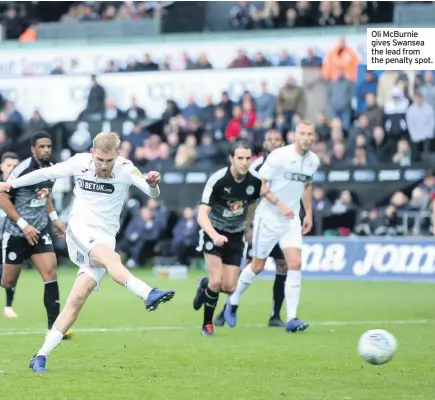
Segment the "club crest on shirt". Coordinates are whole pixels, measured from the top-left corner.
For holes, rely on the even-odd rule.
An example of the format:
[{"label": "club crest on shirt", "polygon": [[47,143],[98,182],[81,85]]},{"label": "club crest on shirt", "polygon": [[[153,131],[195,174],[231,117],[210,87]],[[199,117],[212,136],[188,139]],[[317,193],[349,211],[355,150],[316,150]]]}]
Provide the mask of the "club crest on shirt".
[{"label": "club crest on shirt", "polygon": [[255,190],[253,185],[249,185],[246,189],[246,194],[248,195],[252,195],[254,193],[254,189]]}]

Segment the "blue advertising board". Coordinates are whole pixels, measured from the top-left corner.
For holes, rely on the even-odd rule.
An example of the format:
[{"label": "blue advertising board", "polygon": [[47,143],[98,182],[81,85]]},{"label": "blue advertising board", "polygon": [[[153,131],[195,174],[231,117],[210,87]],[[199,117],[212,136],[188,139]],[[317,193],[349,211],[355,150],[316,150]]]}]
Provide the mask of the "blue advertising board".
[{"label": "blue advertising board", "polygon": [[[353,280],[418,281],[435,282],[435,238],[384,238],[380,237],[366,238],[337,238],[305,238],[302,253],[303,277],[319,279],[346,279]],[[261,275],[266,278],[274,275],[274,263],[268,263],[267,269]]]}]

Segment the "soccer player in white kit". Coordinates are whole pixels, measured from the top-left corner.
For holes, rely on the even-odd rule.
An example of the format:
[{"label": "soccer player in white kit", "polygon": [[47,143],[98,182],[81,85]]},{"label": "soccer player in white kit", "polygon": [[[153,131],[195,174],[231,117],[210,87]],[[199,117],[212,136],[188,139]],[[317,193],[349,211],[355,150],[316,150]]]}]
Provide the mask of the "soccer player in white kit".
[{"label": "soccer player in white kit", "polygon": [[[235,292],[229,298],[224,314],[225,320],[230,327],[234,327],[237,322],[236,312],[242,296],[253,280],[264,269],[267,258],[277,242],[282,249],[288,268],[287,277],[285,285],[285,294],[287,310],[287,317],[286,330],[289,332],[304,331],[310,324],[297,318],[297,310],[299,302],[301,282],[301,260],[302,236],[308,233],[312,228],[312,178],[320,164],[319,157],[309,150],[315,139],[314,125],[310,122],[305,120],[297,126],[295,134],[295,143],[275,150],[267,157],[266,161],[259,171],[263,184],[262,192],[264,197],[257,207],[254,219],[253,246],[253,256],[252,263],[245,267],[239,277]],[[299,216],[301,199],[304,206],[306,214],[302,224]]]},{"label": "soccer player in white kit", "polygon": [[170,300],[176,293],[172,290],[161,291],[151,287],[141,280],[135,277],[123,265],[119,256],[115,251],[115,238],[120,226],[120,215],[130,186],[134,185],[153,198],[157,198],[161,192],[159,191],[160,174],[152,170],[145,178],[132,162],[118,155],[120,140],[116,133],[102,132],[95,137],[90,153],[78,154],[66,161],[47,168],[37,170],[5,183],[0,183],[0,192],[13,188],[33,185],[46,180],[72,176],[76,179],[74,189],[75,201],[69,217],[66,239],[70,258],[79,268],[76,280],[65,305],[47,336],[43,345],[30,362],[30,367],[35,372],[46,372],[46,358],[61,341],[64,335],[75,322],[81,309],[91,292],[98,289],[99,283],[106,271],[117,282],[142,299],[148,311],[154,311],[159,304]]}]

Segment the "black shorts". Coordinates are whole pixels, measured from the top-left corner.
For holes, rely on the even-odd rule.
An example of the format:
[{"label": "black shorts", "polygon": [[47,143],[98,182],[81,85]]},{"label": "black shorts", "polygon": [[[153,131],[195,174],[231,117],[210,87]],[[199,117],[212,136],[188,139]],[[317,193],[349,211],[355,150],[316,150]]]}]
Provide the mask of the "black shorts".
[{"label": "black shorts", "polygon": [[217,232],[222,235],[226,236],[229,241],[220,247],[214,246],[213,242],[205,231],[201,230],[199,234],[200,235],[199,242],[197,249],[199,251],[203,251],[204,253],[216,255],[222,259],[222,263],[229,265],[240,266],[246,249],[247,244],[244,238],[244,232],[234,233]]},{"label": "black shorts", "polygon": [[28,242],[27,239],[23,237],[13,236],[9,236],[5,242],[5,238],[7,235],[3,237],[3,243],[2,250],[3,255],[2,258],[3,264],[9,264],[18,265],[22,264],[25,260],[29,259],[32,255],[46,253],[55,253],[51,237],[49,233],[48,228],[44,228],[40,233],[38,243],[32,247]]},{"label": "black shorts", "polygon": [[[270,257],[274,259],[276,261],[283,261],[285,260],[284,255],[281,248],[280,248],[278,244],[276,244],[274,248],[272,250],[269,256]],[[246,260],[252,260],[253,255],[252,252],[252,245],[249,245],[247,251]]]}]

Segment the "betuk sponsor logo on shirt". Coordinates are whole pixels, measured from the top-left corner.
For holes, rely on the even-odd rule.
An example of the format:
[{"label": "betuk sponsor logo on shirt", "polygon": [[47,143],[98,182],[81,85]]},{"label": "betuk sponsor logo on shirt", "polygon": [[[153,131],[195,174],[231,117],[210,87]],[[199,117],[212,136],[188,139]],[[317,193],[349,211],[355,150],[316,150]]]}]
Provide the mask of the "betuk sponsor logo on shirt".
[{"label": "betuk sponsor logo on shirt", "polygon": [[114,186],[112,184],[106,183],[98,183],[86,180],[81,179],[79,178],[76,182],[77,186],[83,190],[88,191],[102,193],[112,194],[115,190]]}]

